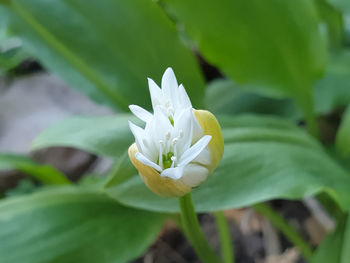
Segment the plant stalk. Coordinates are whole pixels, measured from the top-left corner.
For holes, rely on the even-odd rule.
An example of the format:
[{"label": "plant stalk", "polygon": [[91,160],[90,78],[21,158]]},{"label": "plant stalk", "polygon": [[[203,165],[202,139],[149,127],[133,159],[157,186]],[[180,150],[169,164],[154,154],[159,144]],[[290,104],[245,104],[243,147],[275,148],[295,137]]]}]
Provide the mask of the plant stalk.
[{"label": "plant stalk", "polygon": [[179,203],[181,211],[181,222],[184,229],[186,235],[193,246],[198,256],[203,263],[221,263],[221,262],[215,253],[209,245],[202,232],[200,226],[197,216],[195,212],[191,196],[191,193],[179,198]]},{"label": "plant stalk", "polygon": [[219,234],[221,243],[221,248],[222,258],[224,263],[234,263],[234,248],[227,220],[225,216],[223,211],[219,211],[214,213],[215,218],[218,229]]},{"label": "plant stalk", "polygon": [[261,203],[252,206],[254,210],[268,219],[274,227],[275,227],[285,235],[287,239],[293,243],[299,250],[302,255],[306,260],[310,260],[313,254],[312,248],[310,246],[285,220],[285,219],[273,210],[269,205]]},{"label": "plant stalk", "polygon": [[307,127],[309,134],[313,136],[314,138],[319,139],[319,130],[317,120],[314,109],[313,93],[311,88],[310,93],[305,94],[303,98],[297,101],[301,109],[304,116],[304,118],[307,124]]}]

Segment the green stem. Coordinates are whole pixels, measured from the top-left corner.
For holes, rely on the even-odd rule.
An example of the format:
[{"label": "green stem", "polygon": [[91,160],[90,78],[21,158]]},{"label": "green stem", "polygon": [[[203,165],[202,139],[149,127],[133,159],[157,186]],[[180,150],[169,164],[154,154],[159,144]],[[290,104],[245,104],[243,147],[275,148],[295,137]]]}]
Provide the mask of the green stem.
[{"label": "green stem", "polygon": [[307,126],[308,131],[311,135],[317,139],[319,138],[319,130],[316,115],[315,117],[314,106],[312,89],[311,88],[309,94],[305,94],[303,98],[299,100],[299,106],[301,107]]},{"label": "green stem", "polygon": [[230,233],[230,232],[227,221],[223,211],[219,211],[214,213],[215,218],[218,229],[219,234],[221,243],[222,258],[224,263],[234,263],[234,248]]},{"label": "green stem", "polygon": [[181,221],[186,235],[193,246],[198,256],[203,263],[219,263],[221,262],[207,242],[201,230],[196,213],[195,212],[191,196],[191,193],[179,198],[179,203],[181,211]]},{"label": "green stem", "polygon": [[286,222],[282,216],[281,216],[272,209],[271,209],[269,205],[261,203],[253,206],[254,210],[259,213],[266,217],[271,223],[274,226],[284,234],[288,239],[290,241],[298,248],[300,252],[306,260],[310,260],[313,254],[312,249],[308,243]]}]

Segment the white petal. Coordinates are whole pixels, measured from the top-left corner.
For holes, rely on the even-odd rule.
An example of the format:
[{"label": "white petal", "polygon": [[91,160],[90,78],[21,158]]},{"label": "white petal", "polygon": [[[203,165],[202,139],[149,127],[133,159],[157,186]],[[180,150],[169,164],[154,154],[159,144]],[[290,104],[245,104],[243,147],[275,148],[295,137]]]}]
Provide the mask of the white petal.
[{"label": "white petal", "polygon": [[160,172],[162,171],[162,168],[158,165],[151,161],[141,153],[139,152],[138,151],[135,155],[135,158],[139,161],[145,165],[149,166],[155,169]]},{"label": "white petal", "polygon": [[145,133],[143,129],[137,126],[133,123],[130,121],[129,120],[129,125],[130,129],[133,134],[134,135],[137,147],[140,152],[143,153],[145,149],[143,142],[143,141],[145,137]]},{"label": "white petal", "polygon": [[184,167],[183,176],[181,177],[181,181],[185,184],[190,187],[195,187],[199,185],[206,180],[209,174],[209,170],[206,168],[200,165],[196,164],[192,164],[190,163]]},{"label": "white petal", "polygon": [[175,180],[177,180],[181,178],[183,174],[183,167],[176,167],[174,168],[170,168],[163,170],[163,173],[162,171],[161,176],[163,176],[171,178]]},{"label": "white petal", "polygon": [[129,108],[134,115],[140,119],[145,122],[149,122],[152,119],[153,115],[151,113],[144,109],[139,106],[135,105],[130,105]]},{"label": "white petal", "polygon": [[192,143],[197,142],[204,134],[203,135],[203,130],[200,125],[198,121],[194,115],[195,114],[192,114],[193,124],[193,130]]},{"label": "white petal", "polygon": [[192,105],[187,93],[186,92],[183,85],[181,84],[180,83],[179,90],[179,99],[181,107],[188,108],[186,107],[191,107],[192,109]]},{"label": "white petal", "polygon": [[178,101],[179,97],[178,90],[178,86],[176,78],[174,73],[172,69],[170,67],[168,68],[167,68],[162,78],[161,86],[165,99],[171,103],[171,105],[174,109],[178,107],[179,102]]},{"label": "white petal", "polygon": [[181,131],[183,137],[178,141],[177,148],[177,152],[180,156],[188,149],[189,149],[192,142],[193,127],[192,114],[192,108],[186,108],[188,109],[184,110],[179,114],[175,114],[174,119],[174,124],[176,136],[179,136]]},{"label": "white petal", "polygon": [[[164,128],[167,132],[169,129],[173,129],[173,127],[170,121],[168,116],[167,115],[165,111],[164,113],[164,108],[159,106],[154,109],[154,119],[157,124],[158,127],[162,126],[162,128]],[[160,131],[159,128],[158,131]]]},{"label": "white petal", "polygon": [[160,145],[159,142],[160,140],[165,141],[165,136],[169,131],[172,135],[172,130],[174,129],[170,122],[169,118],[162,113],[161,107],[157,106],[154,113],[152,120],[146,124],[145,131],[149,138],[149,144],[152,149],[157,149],[153,151],[152,152],[153,155],[155,152],[159,153],[159,149]]},{"label": "white petal", "polygon": [[206,166],[210,165],[211,161],[211,157],[210,153],[206,147],[205,149],[201,151],[201,152],[196,158],[191,161],[191,162],[196,163],[198,163],[202,165]]},{"label": "white petal", "polygon": [[208,144],[212,137],[210,135],[206,135],[204,136],[192,146],[181,156],[178,166],[184,166],[186,165],[198,156],[201,152]]},{"label": "white petal", "polygon": [[161,89],[158,86],[152,79],[148,78],[148,82],[151,99],[153,109],[155,109],[156,106],[161,104],[164,100]]}]

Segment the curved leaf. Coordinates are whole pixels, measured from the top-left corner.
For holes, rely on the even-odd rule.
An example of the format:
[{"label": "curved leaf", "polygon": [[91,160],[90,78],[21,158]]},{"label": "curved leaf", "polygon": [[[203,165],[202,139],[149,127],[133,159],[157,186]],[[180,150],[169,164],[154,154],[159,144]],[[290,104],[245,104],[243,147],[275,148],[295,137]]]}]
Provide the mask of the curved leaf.
[{"label": "curved leaf", "polygon": [[49,128],[43,131],[32,143],[32,150],[35,150],[47,147],[56,146],[67,146],[82,149],[95,154],[112,157],[118,157],[122,155],[129,146],[130,146],[134,139],[128,125],[128,120],[137,121],[131,114],[120,114],[116,116],[97,117],[79,116],[66,119],[58,122]]},{"label": "curved leaf", "polygon": [[208,86],[206,90],[205,102],[208,110],[214,113],[227,114],[232,114],[232,115],[245,113],[270,114],[295,119],[300,118],[300,113],[298,113],[293,101],[289,99],[279,99],[266,97],[245,89],[234,83],[232,80],[221,79],[211,82]]},{"label": "curved leaf", "polygon": [[336,138],[336,146],[339,151],[340,152],[345,156],[349,156],[350,154],[350,106],[348,106],[347,110],[344,112],[341,125],[340,125]]},{"label": "curved leaf", "polygon": [[331,55],[328,67],[325,76],[321,79],[315,83],[314,91],[315,109],[316,113],[324,114],[328,113],[333,110],[350,104],[350,52],[343,50],[342,52],[336,53]]},{"label": "curved leaf", "polygon": [[102,103],[107,103],[113,107],[118,106],[125,110],[129,104],[137,104],[143,106],[150,106],[144,98],[148,96],[147,77],[151,77],[158,81],[167,67],[172,66],[193,99],[194,105],[201,105],[204,82],[192,52],[180,42],[175,27],[155,2],[142,0],[126,1],[103,0],[99,1],[70,0],[66,1],[57,0],[53,1],[39,0],[12,0],[9,4],[0,7],[0,15],[5,19],[11,31],[23,38],[23,48],[34,54],[48,69],[56,73],[71,86],[83,92],[96,101]]},{"label": "curved leaf", "polygon": [[8,199],[0,203],[0,237],[2,241],[0,245],[1,263],[8,263],[18,262],[35,263],[59,262],[72,263],[81,262],[88,263],[113,263],[126,262],[138,256],[151,244],[161,227],[164,217],[159,214],[132,209],[124,207],[102,194],[84,191],[73,188],[64,188],[42,192],[27,196]]},{"label": "curved leaf", "polygon": [[214,1],[206,0],[202,1],[190,0],[165,0],[169,11],[177,18],[179,23],[183,23],[187,32],[195,41],[204,57],[212,64],[220,68],[225,74],[238,83],[248,85],[252,88],[267,92],[276,95],[293,95],[303,101],[311,92],[311,82],[323,72],[325,67],[327,54],[325,42],[319,31],[319,22],[313,1],[307,0],[296,0],[292,1],[280,0],[261,1],[257,0],[234,0]]},{"label": "curved leaf", "polygon": [[[213,175],[202,185],[193,191],[193,197],[197,211],[212,211],[243,207],[259,202],[276,198],[299,199],[315,194],[321,191],[326,191],[338,201],[343,208],[350,208],[350,195],[348,189],[350,182],[350,175],[345,171],[323,152],[322,148],[309,136],[300,131],[285,128],[277,129],[265,128],[264,133],[261,133],[262,129],[252,128],[245,128],[244,132],[235,133],[234,128],[224,132],[226,141],[224,157]],[[106,191],[109,195],[125,205],[149,210],[173,212],[178,211],[177,200],[160,198],[151,192],[140,179],[135,169],[126,169],[115,172],[116,176],[130,179],[117,184],[109,183],[106,187]],[[131,165],[127,159],[122,166]],[[245,133],[250,136],[244,137]],[[124,172],[130,173],[125,176]]]},{"label": "curved leaf", "polygon": [[[115,116],[96,117],[90,116],[80,116],[68,118],[58,122],[41,133],[32,143],[32,150],[55,146],[63,146],[79,148],[92,153],[104,156],[113,157],[120,157],[128,148],[134,140],[128,124],[129,120],[142,125],[140,121],[131,114],[119,114]],[[300,131],[292,122],[268,116],[246,115],[239,115],[234,117],[227,115],[222,115],[217,118],[223,128],[263,128],[280,129],[298,132]]]},{"label": "curved leaf", "polygon": [[338,224],[338,225],[334,231],[328,234],[319,246],[316,251],[312,259],[311,258],[311,263],[330,263],[328,262],[337,263],[347,263],[349,260],[350,236],[350,223],[349,216],[346,220],[342,219]]},{"label": "curved leaf", "polygon": [[30,175],[34,178],[40,181],[45,184],[69,184],[71,183],[67,177],[59,171],[53,167],[48,165],[42,165],[37,163],[29,157],[22,155],[0,153],[0,170],[18,170],[25,173]]}]

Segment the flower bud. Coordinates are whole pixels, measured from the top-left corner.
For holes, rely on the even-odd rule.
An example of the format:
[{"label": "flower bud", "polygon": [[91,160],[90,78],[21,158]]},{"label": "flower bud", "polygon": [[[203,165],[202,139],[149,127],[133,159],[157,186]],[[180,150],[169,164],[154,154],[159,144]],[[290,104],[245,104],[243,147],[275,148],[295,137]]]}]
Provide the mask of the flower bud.
[{"label": "flower bud", "polygon": [[207,179],[209,175],[213,172],[219,163],[222,157],[224,149],[224,145],[223,138],[220,126],[214,115],[207,111],[203,110],[194,110],[183,86],[178,86],[175,76],[170,68],[163,74],[161,90],[153,81],[149,79],[149,85],[154,113],[152,114],[137,106],[133,105],[130,106],[131,111],[138,117],[146,123],[144,130],[130,122],[130,128],[135,138],[135,143],[130,146],[128,151],[130,159],[138,171],[145,184],[155,193],[164,197],[180,197],[190,192],[192,188],[197,187]]}]

